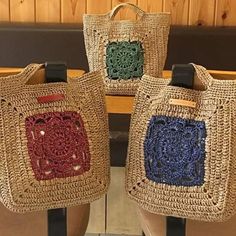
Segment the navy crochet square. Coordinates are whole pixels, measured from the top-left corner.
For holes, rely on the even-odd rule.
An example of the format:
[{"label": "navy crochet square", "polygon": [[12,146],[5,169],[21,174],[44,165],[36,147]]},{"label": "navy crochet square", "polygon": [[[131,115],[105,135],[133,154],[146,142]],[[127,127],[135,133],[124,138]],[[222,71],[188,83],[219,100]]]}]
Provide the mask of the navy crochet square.
[{"label": "navy crochet square", "polygon": [[205,145],[206,133],[205,122],[166,116],[152,116],[147,131],[146,137],[144,143],[144,147],[145,169],[147,178],[157,183],[164,183],[169,185],[182,186],[201,186],[204,182],[204,175]]}]

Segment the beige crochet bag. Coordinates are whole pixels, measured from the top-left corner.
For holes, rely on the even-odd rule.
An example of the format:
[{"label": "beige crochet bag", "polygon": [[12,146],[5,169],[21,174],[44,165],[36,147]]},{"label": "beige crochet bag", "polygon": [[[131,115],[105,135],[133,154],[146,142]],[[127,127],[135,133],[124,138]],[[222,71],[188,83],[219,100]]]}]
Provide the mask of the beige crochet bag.
[{"label": "beige crochet bag", "polygon": [[79,78],[68,79],[68,83],[59,82],[55,83],[34,84],[44,70],[43,65],[31,64],[18,75],[0,78],[0,187],[1,202],[9,209],[16,212],[23,212],[59,208],[88,203],[101,197],[107,190],[109,182],[109,151],[107,114],[105,108],[104,84],[100,72],[93,72],[86,74]]},{"label": "beige crochet bag", "polygon": [[228,219],[235,213],[236,199],[236,86],[236,80],[218,80],[213,78],[204,67],[194,65],[197,77],[204,86],[204,91],[187,89],[169,85],[170,79],[158,79],[145,75],[142,80],[135,99],[135,106],[131,123],[126,178],[126,191],[130,198],[134,200],[144,209],[153,213],[206,221],[223,221]]},{"label": "beige crochet bag", "polygon": [[[90,70],[101,70],[104,77],[106,88],[106,93],[116,95],[134,95],[136,91],[141,78],[143,74],[147,74],[158,77],[162,75],[162,71],[164,66],[167,52],[167,48],[170,20],[170,13],[146,13],[135,5],[128,3],[123,3],[118,5],[110,12],[106,14],[92,15],[85,14],[83,19],[84,25],[84,34],[86,50]],[[123,7],[129,7],[137,13],[138,19],[133,21],[129,20],[124,20],[118,21],[113,19],[118,12]]]}]

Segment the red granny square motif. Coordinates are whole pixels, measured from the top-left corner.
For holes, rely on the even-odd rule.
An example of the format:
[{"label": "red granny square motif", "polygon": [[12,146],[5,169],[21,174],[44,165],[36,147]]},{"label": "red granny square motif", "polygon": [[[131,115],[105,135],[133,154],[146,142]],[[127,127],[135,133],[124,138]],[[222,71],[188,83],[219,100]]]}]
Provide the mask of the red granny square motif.
[{"label": "red granny square motif", "polygon": [[47,180],[55,178],[62,178],[80,175],[84,173],[90,169],[90,156],[88,140],[83,121],[80,115],[76,112],[69,112],[52,112],[34,115],[34,116],[27,117],[25,121],[28,151],[33,171],[37,180]]}]

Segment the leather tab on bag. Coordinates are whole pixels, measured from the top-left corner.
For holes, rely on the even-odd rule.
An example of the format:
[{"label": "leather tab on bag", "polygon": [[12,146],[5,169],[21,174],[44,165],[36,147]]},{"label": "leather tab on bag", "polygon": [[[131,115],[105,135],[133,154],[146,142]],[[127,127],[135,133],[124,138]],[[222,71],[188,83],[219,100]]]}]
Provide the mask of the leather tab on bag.
[{"label": "leather tab on bag", "polygon": [[67,82],[67,67],[66,63],[62,62],[46,62],[45,65],[45,70],[46,82],[48,83],[63,82]]},{"label": "leather tab on bag", "polygon": [[64,94],[51,94],[53,95],[42,96],[37,98],[38,102],[41,103],[45,103],[59,101],[64,100],[65,98]]},{"label": "leather tab on bag", "polygon": [[174,105],[184,106],[187,107],[196,108],[197,104],[195,101],[192,101],[180,99],[170,99],[169,102],[169,104]]}]

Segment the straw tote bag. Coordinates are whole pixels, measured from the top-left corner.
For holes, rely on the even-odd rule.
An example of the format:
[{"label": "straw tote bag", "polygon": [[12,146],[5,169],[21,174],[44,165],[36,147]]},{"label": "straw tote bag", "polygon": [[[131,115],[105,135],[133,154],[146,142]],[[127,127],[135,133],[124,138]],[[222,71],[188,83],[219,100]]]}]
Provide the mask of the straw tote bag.
[{"label": "straw tote bag", "polygon": [[[148,74],[154,76],[161,76],[166,59],[168,38],[170,21],[170,13],[146,13],[135,5],[128,3],[123,3],[118,5],[110,12],[106,14],[92,15],[85,14],[83,19],[84,27],[84,34],[86,50],[90,70],[101,70],[104,77],[106,88],[106,93],[113,95],[134,95],[136,91],[141,78],[143,74]],[[118,21],[113,19],[118,12],[122,7],[129,7],[137,13],[138,19],[133,21],[127,20]]]},{"label": "straw tote bag", "polygon": [[235,213],[236,193],[236,80],[216,80],[201,66],[194,65],[196,72],[196,76],[204,86],[204,91],[188,89],[169,85],[170,79],[158,79],[145,75],[142,80],[135,99],[135,105],[131,122],[126,177],[126,191],[129,196],[144,209],[152,213],[208,221],[225,221]]},{"label": "straw tote bag", "polygon": [[0,78],[0,96],[1,100],[0,119],[0,192],[2,203],[9,209],[15,212],[24,212],[64,207],[88,203],[101,197],[107,190],[109,182],[109,152],[107,115],[105,108],[104,84],[100,72],[93,72],[86,74],[79,78],[68,79],[68,83],[61,82],[55,83],[34,84],[30,82],[37,78],[37,73],[43,70],[43,65],[33,64],[25,68],[21,74]]}]

